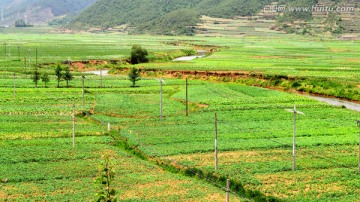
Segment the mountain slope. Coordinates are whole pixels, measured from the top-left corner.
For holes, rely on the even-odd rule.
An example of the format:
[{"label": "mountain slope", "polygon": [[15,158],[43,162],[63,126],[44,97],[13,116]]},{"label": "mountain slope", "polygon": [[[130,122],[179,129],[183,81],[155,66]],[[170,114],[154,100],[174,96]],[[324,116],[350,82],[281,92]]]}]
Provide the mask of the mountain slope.
[{"label": "mountain slope", "polygon": [[134,32],[145,32],[161,34],[193,34],[192,26],[196,25],[201,15],[207,15],[217,17],[225,17],[230,18],[237,16],[251,15],[257,12],[265,5],[273,1],[271,0],[186,0],[134,0],[99,0],[83,12],[71,25],[76,28],[93,27],[107,28],[125,24],[136,27]]},{"label": "mountain slope", "polygon": [[202,15],[219,18],[232,18],[240,16],[257,16],[262,9],[270,4],[285,5],[288,7],[311,7],[319,4],[339,7],[344,6],[353,6],[356,11],[347,13],[307,12],[295,12],[291,11],[279,12],[272,14],[266,13],[268,19],[274,20],[276,30],[282,30],[287,32],[306,33],[314,32],[312,27],[315,27],[318,32],[330,32],[336,34],[359,31],[358,21],[360,0],[99,0],[84,11],[70,24],[70,28],[75,29],[79,29],[100,28],[104,29],[111,28],[121,25],[128,28],[129,33],[147,33],[165,35],[191,35],[195,34],[196,26],[200,21]]},{"label": "mountain slope", "polygon": [[65,15],[70,14],[76,14],[80,12],[96,1],[97,0],[3,0],[0,2],[0,6],[3,11],[3,19],[1,19],[1,25],[14,25],[15,21],[20,19],[25,20],[29,24],[46,24],[52,20],[56,17]]}]

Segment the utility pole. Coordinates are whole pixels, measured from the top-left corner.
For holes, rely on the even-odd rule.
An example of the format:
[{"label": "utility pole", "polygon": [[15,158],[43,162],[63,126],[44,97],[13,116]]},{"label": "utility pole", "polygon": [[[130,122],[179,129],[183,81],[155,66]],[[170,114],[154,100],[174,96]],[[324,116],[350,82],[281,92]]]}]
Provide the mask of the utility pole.
[{"label": "utility pole", "polygon": [[100,66],[100,87],[101,89],[103,85],[102,84],[102,68]]},{"label": "utility pole", "polygon": [[357,123],[357,125],[359,129],[359,146],[358,161],[358,172],[360,175],[360,120],[358,120]]},{"label": "utility pole", "polygon": [[301,112],[296,110],[296,105],[294,105],[294,109],[293,110],[289,109],[286,111],[293,113],[294,113],[294,118],[293,135],[293,143],[292,160],[292,170],[295,171],[296,169],[296,132],[297,128],[296,126],[297,114],[299,114],[303,115],[305,114]]},{"label": "utility pole", "polygon": [[217,113],[215,112],[214,122],[215,130],[215,148],[214,152],[215,160],[215,171],[218,171],[218,136],[217,121]]},{"label": "utility pole", "polygon": [[226,202],[229,202],[230,200],[230,179],[227,179],[226,188]]},{"label": "utility pole", "polygon": [[26,75],[27,71],[27,66],[26,57],[24,57],[24,75]]},{"label": "utility pole", "polygon": [[4,50],[5,51],[4,54],[5,52],[4,56],[6,61],[7,55],[7,43],[5,41],[4,46]]},{"label": "utility pole", "polygon": [[85,93],[84,84],[85,76],[82,76],[82,102],[83,108],[85,105]]},{"label": "utility pole", "polygon": [[294,106],[294,122],[293,137],[293,145],[292,160],[292,170],[295,171],[296,169],[296,117],[297,119],[296,114],[297,114],[296,111],[296,106]]},{"label": "utility pole", "polygon": [[73,107],[72,120],[73,134],[72,133],[73,141],[73,148],[75,148],[75,103],[73,100]]},{"label": "utility pole", "polygon": [[31,69],[31,49],[28,49],[28,58],[29,60],[28,65]]},{"label": "utility pole", "polygon": [[14,99],[16,99],[16,73],[14,73]]},{"label": "utility pole", "polygon": [[38,48],[36,48],[36,68],[38,64]]},{"label": "utility pole", "polygon": [[160,78],[159,82],[160,80],[160,120],[163,120],[163,93],[162,90],[163,92],[162,88],[163,82]]},{"label": "utility pole", "polygon": [[21,55],[20,57],[20,45],[18,43],[18,57],[20,60]]},{"label": "utility pole", "polygon": [[188,78],[186,78],[186,116],[188,116]]}]

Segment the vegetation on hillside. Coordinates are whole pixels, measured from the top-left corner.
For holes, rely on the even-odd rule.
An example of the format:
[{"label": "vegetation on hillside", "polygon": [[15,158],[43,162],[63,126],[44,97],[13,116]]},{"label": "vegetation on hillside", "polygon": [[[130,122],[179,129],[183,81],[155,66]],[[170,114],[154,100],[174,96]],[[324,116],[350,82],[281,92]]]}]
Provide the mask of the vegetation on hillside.
[{"label": "vegetation on hillside", "polygon": [[136,28],[130,33],[148,33],[168,35],[193,35],[195,31],[193,27],[198,23],[201,15],[207,15],[216,17],[231,18],[238,16],[243,16],[255,14],[265,5],[274,0],[267,0],[263,1],[257,0],[193,0],[188,1],[176,0],[168,0],[164,1],[158,0],[151,1],[139,0],[99,0],[83,12],[80,15],[71,25],[74,28],[82,28],[99,27],[104,29],[124,24],[128,25]]},{"label": "vegetation on hillside", "polygon": [[[37,24],[36,19],[43,18],[43,20],[50,21],[54,18],[52,17],[62,16],[70,14],[77,14],[97,0],[61,0],[63,1],[55,0],[22,0],[14,1],[6,0],[0,2],[0,7],[4,9],[4,16],[5,22],[10,23],[8,22],[19,20],[25,20],[23,21],[29,20],[33,24]],[[47,8],[51,10],[52,15],[50,15],[47,12],[39,13],[40,12]],[[26,13],[27,19],[18,19],[25,15]]]},{"label": "vegetation on hillside", "polygon": [[[308,34],[312,34],[318,32],[325,32],[333,34],[341,34],[345,32],[354,32],[354,27],[357,27],[358,24],[357,19],[357,11],[349,11],[339,12],[334,8],[349,8],[353,7],[355,10],[358,6],[358,3],[354,1],[355,2],[344,0],[295,0],[280,0],[278,5],[286,5],[287,7],[296,8],[291,11],[287,8],[284,13],[278,14],[276,18],[277,24],[277,29],[282,30],[288,33]],[[295,10],[297,8],[304,8],[306,9]],[[347,20],[343,20],[342,17],[347,18]],[[303,11],[307,9],[309,11]],[[327,10],[331,10],[328,13]]]}]

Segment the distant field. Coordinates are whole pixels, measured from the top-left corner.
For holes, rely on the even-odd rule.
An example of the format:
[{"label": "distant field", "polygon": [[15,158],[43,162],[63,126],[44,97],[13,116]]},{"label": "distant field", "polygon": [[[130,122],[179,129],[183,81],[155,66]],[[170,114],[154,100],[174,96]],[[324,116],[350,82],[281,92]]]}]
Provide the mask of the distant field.
[{"label": "distant field", "polygon": [[[27,67],[35,65],[36,47],[38,51],[38,64],[49,62],[59,62],[67,60],[110,59],[122,59],[130,57],[130,49],[133,44],[139,44],[148,49],[149,53],[165,53],[174,50],[191,48],[189,44],[200,45],[211,45],[221,47],[218,52],[212,54],[208,57],[187,62],[154,63],[138,65],[140,67],[187,70],[241,70],[267,73],[265,74],[287,75],[297,77],[315,77],[339,79],[345,79],[350,82],[357,82],[359,78],[359,70],[358,66],[360,54],[359,41],[344,41],[326,38],[316,38],[292,35],[270,34],[265,33],[261,36],[246,36],[241,38],[225,37],[178,37],[132,36],[121,34],[70,34],[66,35],[54,34],[34,34],[21,33],[17,34],[4,34],[0,35],[3,50],[0,54],[2,58],[0,62],[1,72],[13,71],[24,72],[24,57],[27,61]],[[170,42],[177,42],[180,46],[171,45]]]},{"label": "distant field", "polygon": [[[84,65],[84,67],[93,69],[98,68],[118,69],[133,67],[123,62],[130,56],[130,49],[133,44],[140,44],[149,51],[150,57],[158,62],[136,65],[140,68],[151,69],[213,71],[238,71],[255,75],[264,75],[269,78],[273,76],[300,80],[300,84],[295,89],[297,90],[356,100],[360,100],[359,80],[360,76],[359,62],[360,54],[359,41],[343,41],[328,36],[318,37],[313,37],[294,35],[286,35],[278,33],[258,32],[249,33],[239,38],[225,35],[216,37],[137,36],[131,36],[123,34],[69,34],[65,35],[57,34],[36,34],[21,32],[17,34],[1,34],[0,55],[0,76],[8,77],[10,72],[24,73],[31,74],[36,62],[36,49],[38,49],[38,64],[63,62],[67,60],[74,61],[101,60],[123,60],[122,64],[114,64]],[[217,52],[212,53],[206,57],[184,62],[172,62],[171,59],[182,54],[180,50],[192,48],[201,49],[211,49],[216,48]],[[54,64],[40,68],[41,72],[53,73]],[[279,79],[278,86],[286,88],[293,87],[289,82]]]}]

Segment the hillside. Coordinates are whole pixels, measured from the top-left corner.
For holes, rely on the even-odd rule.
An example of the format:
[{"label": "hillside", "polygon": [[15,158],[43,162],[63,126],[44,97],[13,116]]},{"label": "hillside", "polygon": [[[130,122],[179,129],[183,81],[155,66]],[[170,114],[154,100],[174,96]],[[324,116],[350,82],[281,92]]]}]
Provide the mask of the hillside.
[{"label": "hillside", "polygon": [[180,0],[155,0],[151,1],[143,0],[100,0],[81,13],[79,17],[72,23],[72,28],[89,28],[91,27],[106,28],[114,27],[125,24],[135,28],[131,32],[140,33],[149,33],[173,35],[179,34],[190,35],[194,34],[194,28],[200,20],[201,15],[205,15],[215,17],[228,18],[232,18],[236,16],[242,16],[251,15],[258,12],[265,5],[273,1],[271,0],[190,0],[186,1]]},{"label": "hillside", "polygon": [[47,24],[51,21],[58,17],[63,17],[66,15],[72,15],[77,14],[97,0],[1,0],[0,6],[3,12],[3,13],[0,25],[14,26],[16,20],[24,20],[28,24],[36,25],[43,24]]},{"label": "hillside", "polygon": [[[334,34],[357,32],[360,26],[358,22],[358,0],[254,0],[157,0],[149,1],[143,0],[99,0],[83,12],[70,25],[72,29],[86,29],[95,28],[104,29],[113,28],[122,25],[121,30],[131,33],[147,33],[165,35],[193,35],[204,30],[199,30],[199,24],[203,24],[202,16],[206,16],[214,18],[232,19],[241,17],[245,17],[256,21],[272,20],[273,21],[267,28],[271,27],[279,31],[284,31],[290,33],[301,33],[330,32]],[[311,7],[318,4],[329,6],[353,6],[356,12],[338,13],[315,12],[268,12],[264,13],[264,7],[272,5],[283,5],[295,7]],[[238,26],[236,30],[242,30]]]}]

